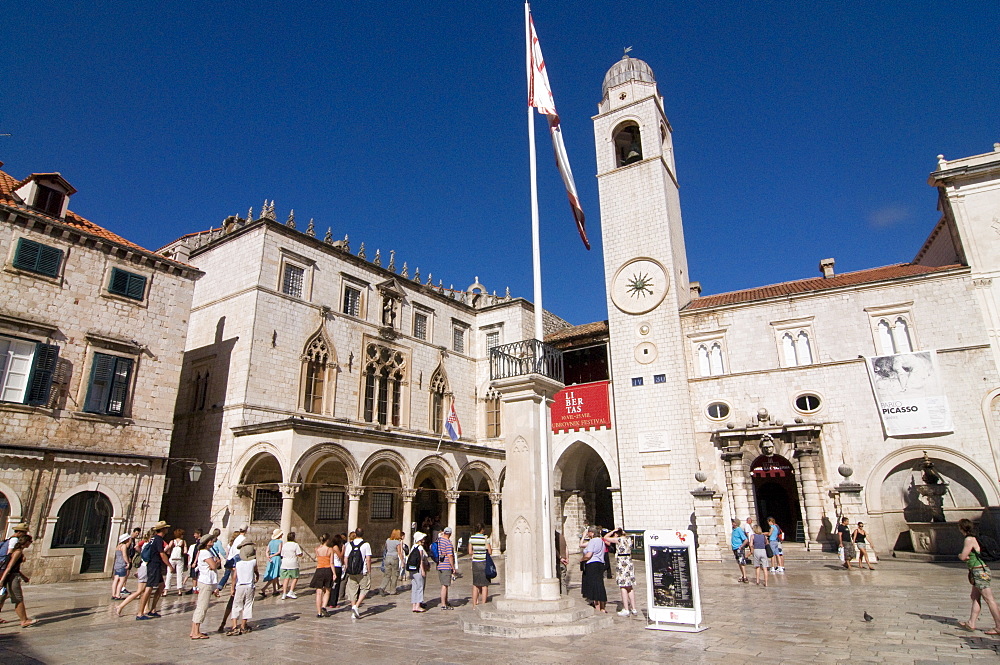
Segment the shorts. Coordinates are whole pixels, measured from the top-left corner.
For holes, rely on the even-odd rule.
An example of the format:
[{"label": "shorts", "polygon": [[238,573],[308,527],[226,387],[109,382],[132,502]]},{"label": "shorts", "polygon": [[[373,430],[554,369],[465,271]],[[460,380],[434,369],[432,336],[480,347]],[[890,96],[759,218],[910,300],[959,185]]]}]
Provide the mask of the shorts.
[{"label": "shorts", "polygon": [[299,579],[299,569],[295,568],[293,569],[281,569],[280,574],[280,579]]},{"label": "shorts", "polygon": [[117,577],[127,577],[128,567],[122,567],[120,568],[114,568],[113,575]]},{"label": "shorts", "polygon": [[976,588],[981,590],[990,588],[991,582],[991,573],[989,568],[985,566],[978,566],[980,567],[971,568],[968,573],[969,582]]},{"label": "shorts", "polygon": [[16,605],[23,602],[23,595],[21,587],[21,578],[19,574],[15,574],[12,578],[7,581],[6,586],[8,596],[13,604]]},{"label": "shorts", "polygon": [[753,565],[756,568],[766,568],[769,566],[768,562],[768,558],[766,554],[766,550],[760,549],[754,549],[752,557]]},{"label": "shorts", "polygon": [[147,565],[144,561],[139,567],[137,571],[137,579],[139,583],[147,583]]},{"label": "shorts", "polygon": [[741,554],[743,548],[733,549],[734,557],[738,564],[745,565],[749,563],[746,557]]},{"label": "shorts", "polygon": [[783,551],[780,544],[780,541],[774,540],[769,542],[773,555],[776,556],[783,555]]},{"label": "shorts", "polygon": [[356,603],[359,598],[361,593],[367,594],[371,587],[371,574],[363,574],[361,575],[347,575],[346,598],[352,605]]},{"label": "shorts", "polygon": [[146,583],[148,587],[156,588],[164,583],[164,565],[151,565],[151,562],[147,563],[146,576]]},{"label": "shorts", "polygon": [[328,567],[316,569],[310,583],[310,587],[316,589],[324,589],[328,590],[332,588],[333,582],[333,569]]},{"label": "shorts", "polygon": [[453,576],[454,571],[450,569],[442,570],[438,570],[440,582],[441,586],[450,586],[452,582]]}]

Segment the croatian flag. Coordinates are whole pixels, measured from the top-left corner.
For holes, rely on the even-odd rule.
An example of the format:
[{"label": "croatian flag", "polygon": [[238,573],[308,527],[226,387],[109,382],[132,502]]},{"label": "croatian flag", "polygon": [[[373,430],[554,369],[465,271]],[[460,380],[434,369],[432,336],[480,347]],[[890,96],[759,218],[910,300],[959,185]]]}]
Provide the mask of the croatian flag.
[{"label": "croatian flag", "polygon": [[451,408],[445,424],[445,428],[452,442],[457,442],[462,433],[460,422],[455,407],[455,402],[453,398],[451,405]]},{"label": "croatian flag", "polygon": [[553,96],[535,28],[529,13],[529,22],[531,46],[530,53],[530,74],[528,97],[529,106],[537,108],[540,114],[546,115],[553,144],[556,162],[565,187],[579,234],[587,250],[591,249],[585,228],[585,216],[579,201],[575,184],[562,135],[559,117],[556,111]]}]

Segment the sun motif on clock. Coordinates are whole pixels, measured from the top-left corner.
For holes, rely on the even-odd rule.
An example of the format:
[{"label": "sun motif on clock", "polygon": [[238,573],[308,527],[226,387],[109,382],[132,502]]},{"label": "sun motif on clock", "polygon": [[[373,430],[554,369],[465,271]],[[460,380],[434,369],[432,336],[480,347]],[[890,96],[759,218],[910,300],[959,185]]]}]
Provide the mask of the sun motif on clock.
[{"label": "sun motif on clock", "polygon": [[635,315],[646,313],[656,308],[663,300],[669,288],[669,278],[662,264],[654,259],[642,257],[628,261],[618,269],[610,284],[610,293],[613,304],[624,313]]},{"label": "sun motif on clock", "polygon": [[640,298],[653,295],[653,281],[649,273],[636,273],[626,280],[626,289],[630,296],[634,298]]}]

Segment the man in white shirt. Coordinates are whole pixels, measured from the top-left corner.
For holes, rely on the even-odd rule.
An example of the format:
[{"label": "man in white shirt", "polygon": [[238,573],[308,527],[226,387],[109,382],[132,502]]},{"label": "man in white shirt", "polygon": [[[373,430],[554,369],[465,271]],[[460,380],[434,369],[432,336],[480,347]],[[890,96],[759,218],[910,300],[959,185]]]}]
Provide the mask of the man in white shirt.
[{"label": "man in white shirt", "polygon": [[[347,597],[352,607],[352,618],[361,619],[360,608],[370,588],[371,582],[371,562],[372,554],[370,544],[363,539],[364,529],[360,527],[355,530],[356,538],[348,543],[345,548],[345,570],[348,576],[347,589]],[[362,562],[362,573],[351,574],[351,553],[356,548],[360,551]]]},{"label": "man in white shirt", "polygon": [[753,517],[748,516],[745,522],[742,526],[742,528],[746,534],[749,540],[754,535],[753,526]]}]

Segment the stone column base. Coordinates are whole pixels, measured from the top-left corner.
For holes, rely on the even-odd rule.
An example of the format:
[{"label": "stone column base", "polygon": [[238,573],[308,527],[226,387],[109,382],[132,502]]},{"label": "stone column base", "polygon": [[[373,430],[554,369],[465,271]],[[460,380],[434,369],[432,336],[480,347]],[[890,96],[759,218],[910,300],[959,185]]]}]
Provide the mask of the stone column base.
[{"label": "stone column base", "polygon": [[502,597],[476,608],[474,616],[462,620],[463,632],[495,637],[520,638],[584,635],[612,627],[614,623],[612,614],[597,614],[592,606],[584,604],[582,600],[566,597],[550,600],[518,600]]}]

